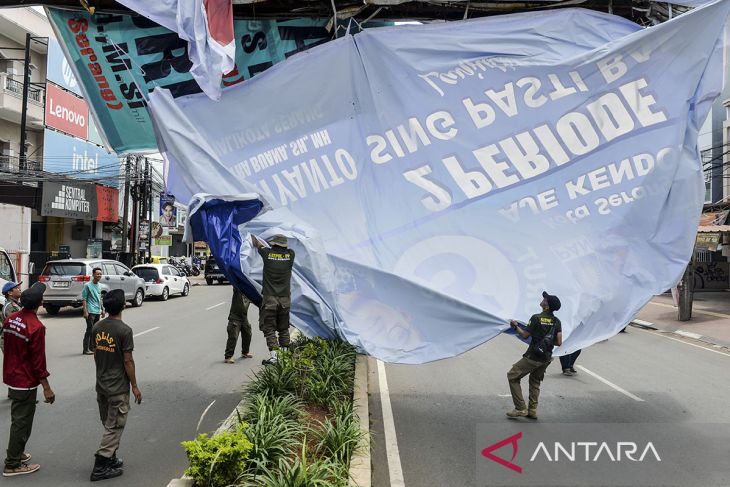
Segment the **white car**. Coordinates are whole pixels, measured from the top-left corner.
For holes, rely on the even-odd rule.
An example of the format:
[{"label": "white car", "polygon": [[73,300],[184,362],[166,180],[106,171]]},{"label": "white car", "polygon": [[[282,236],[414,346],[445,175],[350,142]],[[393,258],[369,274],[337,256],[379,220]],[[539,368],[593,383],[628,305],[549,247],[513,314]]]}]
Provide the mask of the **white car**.
[{"label": "white car", "polygon": [[155,296],[164,301],[168,299],[170,295],[177,294],[184,296],[188,296],[190,291],[190,284],[187,278],[176,268],[168,264],[144,264],[133,267],[132,271],[145,281],[145,296]]}]

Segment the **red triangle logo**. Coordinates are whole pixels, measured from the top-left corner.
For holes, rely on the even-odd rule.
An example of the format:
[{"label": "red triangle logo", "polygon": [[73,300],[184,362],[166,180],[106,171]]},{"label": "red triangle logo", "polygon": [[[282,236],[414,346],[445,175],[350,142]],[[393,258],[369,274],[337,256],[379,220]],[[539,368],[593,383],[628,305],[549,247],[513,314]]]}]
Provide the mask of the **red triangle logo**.
[{"label": "red triangle logo", "polygon": [[[523,471],[521,467],[513,463],[514,460],[518,452],[518,440],[522,438],[523,433],[519,431],[519,433],[504,439],[487,447],[482,450],[481,454],[485,457],[503,466],[521,474]],[[512,456],[509,461],[491,453],[509,444],[512,444]]]}]

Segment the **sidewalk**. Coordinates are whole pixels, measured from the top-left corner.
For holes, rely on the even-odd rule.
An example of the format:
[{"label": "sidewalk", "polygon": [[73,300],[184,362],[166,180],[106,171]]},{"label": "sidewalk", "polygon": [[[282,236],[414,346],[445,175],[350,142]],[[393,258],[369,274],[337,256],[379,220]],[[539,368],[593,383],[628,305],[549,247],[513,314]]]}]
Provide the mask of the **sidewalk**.
[{"label": "sidewalk", "polygon": [[695,292],[694,297],[691,321],[681,322],[677,320],[677,308],[674,307],[670,293],[657,296],[638,313],[635,318],[642,321],[651,323],[653,327],[663,331],[672,332],[685,336],[721,346],[730,347],[730,292],[719,291],[715,292]]}]

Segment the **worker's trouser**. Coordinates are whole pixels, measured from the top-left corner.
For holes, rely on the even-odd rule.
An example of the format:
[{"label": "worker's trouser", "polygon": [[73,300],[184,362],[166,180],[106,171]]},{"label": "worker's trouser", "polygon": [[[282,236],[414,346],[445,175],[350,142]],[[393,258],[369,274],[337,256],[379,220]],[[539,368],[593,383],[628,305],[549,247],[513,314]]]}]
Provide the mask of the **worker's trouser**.
[{"label": "worker's trouser", "polygon": [[[291,301],[289,297],[263,296],[263,301],[260,308],[260,315],[259,326],[265,337],[269,350],[275,350],[277,346],[284,347],[288,347],[290,342],[289,327],[289,321],[290,305]],[[278,343],[277,340],[277,332],[278,334]]]},{"label": "worker's trouser", "polygon": [[526,409],[521,387],[521,379],[529,374],[529,410],[537,410],[541,382],[544,378],[545,372],[551,361],[545,362],[534,361],[523,357],[513,365],[507,375],[511,393],[515,408],[521,411]]}]

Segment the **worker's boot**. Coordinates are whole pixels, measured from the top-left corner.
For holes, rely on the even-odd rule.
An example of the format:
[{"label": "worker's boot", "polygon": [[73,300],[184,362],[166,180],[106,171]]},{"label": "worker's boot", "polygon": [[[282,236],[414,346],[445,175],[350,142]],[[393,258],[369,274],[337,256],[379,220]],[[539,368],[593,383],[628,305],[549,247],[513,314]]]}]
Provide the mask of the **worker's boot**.
[{"label": "worker's boot", "polygon": [[123,472],[122,468],[117,468],[113,467],[113,459],[104,457],[96,454],[94,468],[89,479],[92,481],[96,481],[114,478],[122,475]]},{"label": "worker's boot", "polygon": [[116,451],[115,451],[110,461],[110,466],[114,468],[119,468],[119,469],[123,468],[124,463],[122,458],[117,457]]},{"label": "worker's boot", "polygon": [[506,413],[507,417],[511,418],[512,419],[521,417],[525,417],[529,414],[527,410],[523,410],[513,409],[513,410]]}]

